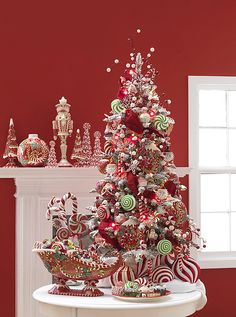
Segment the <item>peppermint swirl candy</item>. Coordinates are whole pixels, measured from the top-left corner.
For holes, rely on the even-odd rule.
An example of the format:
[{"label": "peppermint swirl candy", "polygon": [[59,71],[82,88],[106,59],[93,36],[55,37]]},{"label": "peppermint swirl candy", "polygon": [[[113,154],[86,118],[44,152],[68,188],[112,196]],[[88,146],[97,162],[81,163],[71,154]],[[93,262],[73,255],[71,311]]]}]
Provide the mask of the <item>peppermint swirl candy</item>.
[{"label": "peppermint swirl candy", "polygon": [[121,281],[124,284],[128,282],[129,281],[133,281],[135,280],[135,276],[134,271],[129,267],[123,266],[119,268],[114,274],[110,276],[110,281],[112,286],[118,286]]},{"label": "peppermint swirl candy", "polygon": [[66,227],[62,227],[58,229],[56,233],[57,238],[61,241],[68,239],[70,235],[70,232],[68,228]]},{"label": "peppermint swirl candy", "polygon": [[109,209],[105,206],[103,205],[101,205],[98,207],[97,214],[100,219],[100,220],[104,220],[109,218],[110,217],[110,213]]},{"label": "peppermint swirl candy", "polygon": [[85,235],[88,231],[88,227],[86,223],[86,222],[88,219],[88,217],[87,216],[83,214],[79,214],[75,213],[70,217],[68,222],[68,226],[70,230],[73,234],[76,234],[80,236]]},{"label": "peppermint swirl candy", "polygon": [[156,129],[159,130],[165,131],[168,128],[169,124],[168,118],[161,114],[160,114],[156,116],[153,121],[153,124]]},{"label": "peppermint swirl candy", "polygon": [[172,267],[172,270],[174,274],[175,278],[176,278],[185,282],[194,283],[196,283],[199,277],[200,272],[200,268],[196,261],[192,258],[187,256],[181,255],[176,259]]},{"label": "peppermint swirl candy", "polygon": [[135,208],[136,204],[136,200],[134,196],[132,195],[124,195],[121,199],[120,203],[122,208],[126,211],[130,211]]},{"label": "peppermint swirl candy", "polygon": [[125,108],[122,103],[121,100],[117,99],[113,100],[111,103],[111,107],[113,114],[118,114],[124,111],[125,109]]},{"label": "peppermint swirl candy", "polygon": [[55,249],[54,250],[62,252],[66,250],[65,247],[62,242],[53,242],[52,247],[51,245],[51,249]]},{"label": "peppermint swirl candy", "polygon": [[139,285],[139,287],[143,286],[147,286],[149,282],[147,278],[143,277],[140,277],[136,279],[135,278],[134,283],[135,283]]},{"label": "peppermint swirl candy", "polygon": [[171,253],[172,249],[172,244],[169,240],[165,239],[161,240],[160,240],[157,245],[157,251],[162,255],[169,255],[167,254]]},{"label": "peppermint swirl candy", "polygon": [[157,283],[157,284],[170,282],[171,281],[174,279],[174,275],[172,271],[169,267],[164,266],[160,266],[156,268],[155,268],[152,273],[150,278],[153,283]]}]

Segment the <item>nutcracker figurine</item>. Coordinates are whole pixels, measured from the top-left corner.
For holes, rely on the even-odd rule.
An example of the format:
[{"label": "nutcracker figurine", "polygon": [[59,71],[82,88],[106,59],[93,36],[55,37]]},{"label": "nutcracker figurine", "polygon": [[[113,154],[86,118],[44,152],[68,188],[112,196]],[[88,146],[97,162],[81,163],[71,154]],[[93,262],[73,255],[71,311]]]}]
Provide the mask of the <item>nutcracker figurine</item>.
[{"label": "nutcracker figurine", "polygon": [[59,163],[58,162],[58,167],[72,167],[72,164],[69,163],[67,159],[66,152],[67,154],[67,145],[66,141],[68,136],[72,136],[71,135],[73,131],[73,120],[71,120],[71,116],[69,112],[71,107],[67,102],[67,100],[63,97],[59,100],[59,104],[55,105],[58,114],[57,115],[55,119],[52,123],[53,127],[53,131],[54,139],[55,141],[59,137],[61,142],[60,146],[61,152],[61,159]]}]

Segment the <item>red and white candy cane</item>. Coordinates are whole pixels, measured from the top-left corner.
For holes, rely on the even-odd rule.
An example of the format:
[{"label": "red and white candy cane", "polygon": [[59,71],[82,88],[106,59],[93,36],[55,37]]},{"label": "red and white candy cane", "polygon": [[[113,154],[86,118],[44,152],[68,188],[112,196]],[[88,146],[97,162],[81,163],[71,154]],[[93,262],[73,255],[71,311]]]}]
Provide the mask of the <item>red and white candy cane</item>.
[{"label": "red and white candy cane", "polygon": [[61,201],[61,199],[57,197],[53,197],[49,202],[47,208],[46,216],[48,220],[50,220],[53,213],[56,213],[57,217],[64,223],[66,223],[66,215],[65,210],[62,210],[59,206],[55,206],[55,204],[59,204]]},{"label": "red and white candy cane", "polygon": [[60,204],[59,202],[59,207],[61,210],[65,210],[65,204],[68,199],[71,199],[72,201],[72,214],[76,214],[77,213],[78,205],[77,199],[75,195],[69,192],[70,193],[65,194],[61,199]]},{"label": "red and white candy cane", "polygon": [[152,259],[149,259],[147,263],[147,265],[148,269],[147,269],[149,277],[151,276],[153,271],[153,266],[152,268],[153,263]]}]

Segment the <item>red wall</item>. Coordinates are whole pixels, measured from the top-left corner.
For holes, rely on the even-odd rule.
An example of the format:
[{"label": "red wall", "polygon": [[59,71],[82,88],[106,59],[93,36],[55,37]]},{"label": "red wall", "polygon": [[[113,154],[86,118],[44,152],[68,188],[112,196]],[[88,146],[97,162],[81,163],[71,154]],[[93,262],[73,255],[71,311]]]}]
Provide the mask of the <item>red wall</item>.
[{"label": "red wall", "polygon": [[[117,82],[121,69],[118,65],[109,75],[105,71],[106,67],[111,65],[115,57],[125,62],[129,52],[127,38],[132,35],[137,38],[135,31],[137,27],[142,28],[142,37],[136,41],[136,47],[144,52],[152,46],[156,47],[158,53],[152,60],[161,73],[158,79],[159,92],[165,92],[173,101],[171,106],[172,114],[176,121],[175,129],[172,135],[172,141],[176,166],[188,166],[188,132],[187,75],[236,75],[236,21],[235,16],[236,4],[234,0],[195,0],[113,1],[82,1],[74,0],[66,1],[52,0],[47,1],[6,1],[1,3],[0,12],[0,91],[1,101],[0,122],[0,151],[3,152],[10,116],[14,118],[17,136],[19,141],[26,137],[28,133],[39,133],[42,138],[48,141],[52,138],[51,121],[55,115],[54,105],[63,94],[72,105],[71,111],[76,127],[81,127],[82,123],[89,121],[94,129],[103,129],[102,115],[109,110],[109,103],[116,94]],[[15,204],[13,195],[15,191],[13,181],[1,180],[0,185],[2,224],[0,235],[2,258],[0,265],[1,276],[1,315],[14,317],[14,240]],[[226,270],[203,270],[202,278],[206,285],[209,301],[207,307],[197,316],[235,316],[233,298],[236,269]]]}]

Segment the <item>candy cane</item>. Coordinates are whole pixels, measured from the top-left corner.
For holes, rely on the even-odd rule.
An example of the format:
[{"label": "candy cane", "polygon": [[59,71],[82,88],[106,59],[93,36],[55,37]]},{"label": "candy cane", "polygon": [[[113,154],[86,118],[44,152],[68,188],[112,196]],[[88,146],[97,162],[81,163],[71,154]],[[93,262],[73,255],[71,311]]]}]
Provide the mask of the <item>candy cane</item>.
[{"label": "candy cane", "polygon": [[62,209],[58,206],[53,206],[56,204],[61,202],[61,199],[56,197],[53,197],[48,204],[47,209],[46,216],[49,221],[51,218],[52,213],[56,212],[58,217],[61,221],[65,223],[66,221],[66,215],[65,210]]},{"label": "candy cane", "polygon": [[147,264],[148,268],[148,272],[149,278],[151,276],[153,271],[152,266],[153,263],[151,259],[149,259]]},{"label": "candy cane", "polygon": [[60,204],[59,202],[59,207],[61,210],[65,210],[65,204],[68,199],[71,199],[72,201],[72,213],[75,214],[77,213],[78,205],[77,199],[74,194],[73,194],[69,192],[70,193],[65,194],[61,199]]}]

